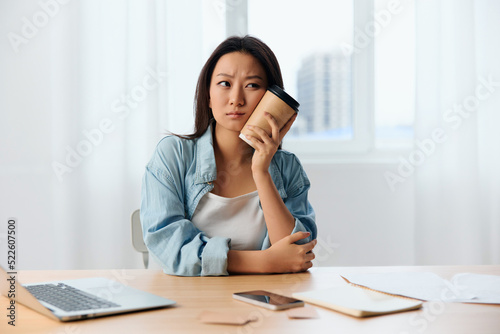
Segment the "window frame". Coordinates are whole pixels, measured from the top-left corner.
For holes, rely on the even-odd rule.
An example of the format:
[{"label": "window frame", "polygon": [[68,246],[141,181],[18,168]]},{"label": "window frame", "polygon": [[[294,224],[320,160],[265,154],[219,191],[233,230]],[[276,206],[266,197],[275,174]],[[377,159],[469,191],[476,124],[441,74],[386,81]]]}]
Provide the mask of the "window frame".
[{"label": "window frame", "polygon": [[[374,1],[358,0],[353,0],[353,49],[351,62],[352,72],[352,126],[353,136],[351,140],[313,140],[302,138],[298,139],[285,137],[283,144],[284,149],[291,148],[303,161],[319,163],[365,161],[386,163],[393,162],[401,153],[406,152],[408,148],[404,147],[381,149],[376,146],[375,129],[375,98],[374,94],[375,38],[366,32],[375,21],[374,12],[375,7]],[[244,35],[248,33],[248,5],[247,0],[225,0],[226,12],[226,36],[237,35]],[[361,32],[370,38],[369,43],[362,47],[356,46],[355,32]]]}]

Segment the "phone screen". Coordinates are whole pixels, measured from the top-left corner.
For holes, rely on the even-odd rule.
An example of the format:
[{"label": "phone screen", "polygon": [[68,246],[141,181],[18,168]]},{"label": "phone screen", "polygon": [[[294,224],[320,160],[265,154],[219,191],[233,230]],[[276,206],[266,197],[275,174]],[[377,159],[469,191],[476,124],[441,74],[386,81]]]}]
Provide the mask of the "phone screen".
[{"label": "phone screen", "polygon": [[233,295],[236,299],[249,302],[253,304],[263,304],[260,306],[268,306],[269,308],[276,309],[288,308],[292,307],[303,306],[304,302],[300,300],[280,295],[266,291],[260,290],[255,290],[257,291],[252,291],[236,293]]}]

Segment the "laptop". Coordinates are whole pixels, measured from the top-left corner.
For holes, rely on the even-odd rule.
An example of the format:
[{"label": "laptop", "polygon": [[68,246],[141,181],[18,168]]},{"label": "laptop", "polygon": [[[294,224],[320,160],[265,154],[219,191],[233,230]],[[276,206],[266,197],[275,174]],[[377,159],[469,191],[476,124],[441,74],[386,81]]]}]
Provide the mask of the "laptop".
[{"label": "laptop", "polygon": [[122,313],[146,310],[165,307],[174,305],[176,302],[153,294],[132,288],[118,282],[104,278],[88,278],[27,284],[21,285],[16,276],[8,272],[0,265],[0,293],[7,297],[52,319],[62,321],[69,321],[113,315]]}]

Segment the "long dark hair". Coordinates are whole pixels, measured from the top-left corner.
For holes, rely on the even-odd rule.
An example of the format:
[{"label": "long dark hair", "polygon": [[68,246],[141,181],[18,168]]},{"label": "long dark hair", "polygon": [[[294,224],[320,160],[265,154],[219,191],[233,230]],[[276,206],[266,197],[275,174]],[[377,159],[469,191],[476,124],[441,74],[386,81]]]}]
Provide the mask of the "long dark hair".
[{"label": "long dark hair", "polygon": [[208,128],[213,117],[212,111],[209,107],[210,93],[210,85],[213,71],[218,61],[223,55],[234,52],[241,52],[251,55],[257,59],[263,67],[266,73],[268,86],[277,85],[284,90],[282,75],[278,61],[272,50],[263,42],[259,39],[248,35],[241,37],[234,36],[228,38],[219,45],[213,52],[206,62],[201,71],[197,84],[194,103],[195,120],[194,133],[183,137],[189,139],[195,139],[201,137]]}]

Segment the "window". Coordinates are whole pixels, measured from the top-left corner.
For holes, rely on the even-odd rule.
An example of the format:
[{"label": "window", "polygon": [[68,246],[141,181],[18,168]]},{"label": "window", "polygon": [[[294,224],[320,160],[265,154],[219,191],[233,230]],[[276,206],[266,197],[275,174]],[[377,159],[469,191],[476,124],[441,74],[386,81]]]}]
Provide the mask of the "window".
[{"label": "window", "polygon": [[[352,52],[342,52],[340,45],[352,45],[353,27],[353,1],[333,1],[325,0],[301,1],[275,1],[253,0],[248,2],[248,33],[259,37],[272,48],[280,62],[286,90],[301,103],[299,115],[284,143],[284,147],[292,144],[295,151],[311,152],[311,147],[317,148],[315,155],[331,150],[331,143],[338,145],[337,150],[354,142],[355,135],[353,116],[351,68]],[[275,14],[284,13],[280,17]]]},{"label": "window", "polygon": [[226,7],[232,10],[226,16],[226,34],[249,34],[259,37],[272,48],[280,62],[286,90],[301,103],[299,116],[284,141],[284,148],[291,147],[302,158],[315,160],[355,154],[362,155],[373,154],[375,149],[401,148],[401,144],[410,145],[413,138],[414,72],[413,4],[396,0],[360,0],[340,1],[318,0],[303,1],[297,0],[277,0],[273,1],[257,0],[226,0]]},{"label": "window", "polygon": [[[375,146],[379,148],[402,148],[408,147],[413,143],[413,138],[415,74],[415,30],[414,7],[413,3],[404,2],[401,6],[394,11],[390,17],[386,12],[384,19],[381,15],[379,19],[384,25],[384,31],[375,37],[374,61],[375,113]],[[375,0],[375,13],[384,13],[390,5],[388,0]]]}]

